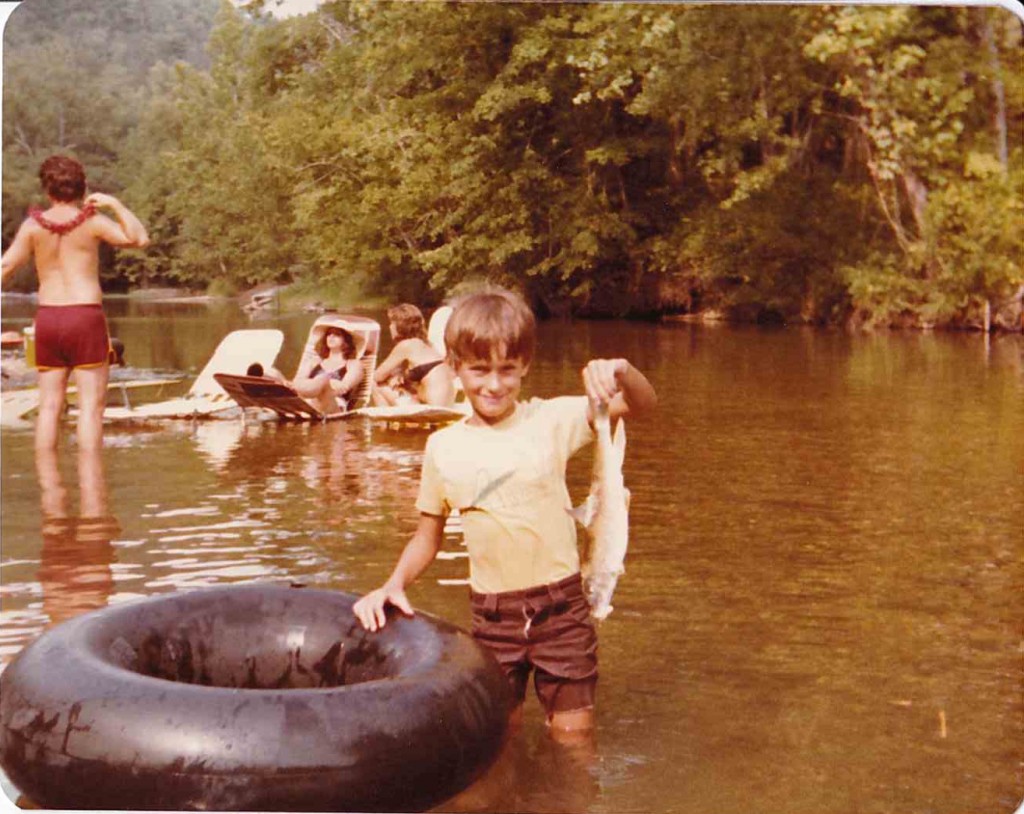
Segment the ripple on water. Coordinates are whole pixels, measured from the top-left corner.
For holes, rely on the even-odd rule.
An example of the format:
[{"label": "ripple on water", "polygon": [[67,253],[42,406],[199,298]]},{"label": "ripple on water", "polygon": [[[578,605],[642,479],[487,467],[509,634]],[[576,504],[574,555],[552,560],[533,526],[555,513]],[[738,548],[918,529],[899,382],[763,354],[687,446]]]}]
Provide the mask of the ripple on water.
[{"label": "ripple on water", "polygon": [[142,517],[158,518],[162,519],[171,517],[206,516],[220,514],[221,508],[214,506],[200,506],[175,509],[171,509],[140,515]]},{"label": "ripple on water", "polygon": [[178,567],[168,574],[145,582],[145,587],[155,589],[169,588],[179,590],[188,588],[210,586],[240,582],[262,580],[287,577],[289,572],[260,563],[243,564],[233,562],[220,564],[214,563],[197,563],[194,569]]},{"label": "ripple on water", "polygon": [[[579,367],[598,355],[626,355],[657,382],[659,415],[630,425],[625,477],[633,492],[630,552],[611,618],[601,627],[597,744],[588,752],[554,747],[531,692],[522,737],[513,740],[505,790],[486,810],[623,812],[749,811],[836,813],[1010,811],[1019,800],[1020,710],[1021,461],[1024,457],[1024,388],[1019,341],[993,343],[993,360],[1004,346],[1001,364],[980,357],[977,337],[859,337],[811,331],[765,331],[549,321],[540,325],[538,354],[524,396],[579,392]],[[418,520],[414,507],[425,434],[388,432],[351,422],[304,426],[227,422],[141,434],[112,429],[105,458],[112,510],[124,528],[107,549],[97,546],[81,575],[61,553],[64,584],[40,578],[39,502],[29,432],[3,435],[3,567],[0,571],[0,661],[42,631],[62,589],[111,605],[171,590],[270,579],[360,591],[385,580]],[[413,589],[416,606],[468,625],[464,558],[436,562]],[[579,501],[591,477],[586,456],[569,464],[570,493]],[[108,585],[75,581],[106,561],[112,576]],[[73,459],[65,454],[61,471],[75,500]],[[205,346],[189,364],[201,365],[210,351]]]}]

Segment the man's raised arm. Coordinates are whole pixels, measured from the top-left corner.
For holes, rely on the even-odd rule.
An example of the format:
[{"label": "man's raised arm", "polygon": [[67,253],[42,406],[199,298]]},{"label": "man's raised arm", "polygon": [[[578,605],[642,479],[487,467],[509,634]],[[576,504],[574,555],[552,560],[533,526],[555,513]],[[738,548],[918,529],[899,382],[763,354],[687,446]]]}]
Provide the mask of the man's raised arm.
[{"label": "man's raised arm", "polygon": [[147,231],[139,219],[115,197],[104,193],[93,193],[85,198],[85,203],[110,209],[114,214],[120,226],[120,230],[112,229],[104,229],[99,236],[107,242],[119,247],[143,248],[149,244],[149,237]]}]

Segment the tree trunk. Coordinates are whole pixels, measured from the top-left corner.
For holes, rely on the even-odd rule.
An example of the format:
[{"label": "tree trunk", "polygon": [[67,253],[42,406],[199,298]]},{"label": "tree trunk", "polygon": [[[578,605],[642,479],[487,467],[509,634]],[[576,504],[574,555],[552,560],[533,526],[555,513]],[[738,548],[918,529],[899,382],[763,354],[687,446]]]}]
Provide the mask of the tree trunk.
[{"label": "tree trunk", "polygon": [[671,117],[669,121],[671,133],[671,140],[668,161],[668,169],[671,185],[676,187],[681,186],[683,178],[683,173],[680,163],[679,154],[682,137],[680,122],[680,116],[677,114]]},{"label": "tree trunk", "polygon": [[918,236],[923,237],[925,233],[928,190],[925,184],[913,171],[908,168],[903,172],[902,179],[904,189],[911,207],[911,211]]},{"label": "tree trunk", "polygon": [[1001,78],[1001,63],[995,34],[992,28],[991,17],[986,9],[980,9],[982,24],[982,38],[987,48],[989,56],[989,64],[992,71],[992,90],[995,100],[995,109],[993,113],[993,120],[996,136],[998,158],[1005,172],[1008,168],[1008,138],[1007,109],[1005,93],[1005,86]]},{"label": "tree trunk", "polygon": [[757,64],[758,82],[758,94],[755,104],[757,115],[764,129],[764,133],[759,139],[759,143],[762,163],[767,163],[773,156],[775,152],[771,139],[770,116],[768,94],[768,84],[764,69],[763,60],[759,59]]}]

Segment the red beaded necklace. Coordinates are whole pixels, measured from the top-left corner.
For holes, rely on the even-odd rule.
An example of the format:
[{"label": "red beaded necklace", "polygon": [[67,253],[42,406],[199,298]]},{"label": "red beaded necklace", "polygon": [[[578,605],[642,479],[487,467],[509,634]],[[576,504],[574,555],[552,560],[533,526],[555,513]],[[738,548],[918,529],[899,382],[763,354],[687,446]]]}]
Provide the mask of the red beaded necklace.
[{"label": "red beaded necklace", "polygon": [[46,218],[41,208],[37,207],[30,207],[28,215],[49,232],[62,236],[75,229],[96,213],[96,207],[92,204],[86,204],[73,219],[62,223],[53,222]]}]

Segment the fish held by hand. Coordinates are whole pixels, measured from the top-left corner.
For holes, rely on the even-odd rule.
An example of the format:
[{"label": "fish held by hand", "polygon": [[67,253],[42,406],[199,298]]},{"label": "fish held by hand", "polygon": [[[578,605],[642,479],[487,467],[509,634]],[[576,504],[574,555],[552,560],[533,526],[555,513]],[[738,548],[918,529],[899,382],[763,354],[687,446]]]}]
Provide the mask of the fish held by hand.
[{"label": "fish held by hand", "polygon": [[624,484],[623,469],[626,442],[624,421],[619,419],[613,437],[607,403],[594,404],[594,428],[596,436],[594,463],[590,492],[584,503],[569,513],[587,530],[590,540],[589,550],[583,564],[582,573],[592,617],[599,621],[605,619],[612,610],[611,598],[619,578],[624,572],[624,560],[628,545],[628,511],[630,495]]}]

